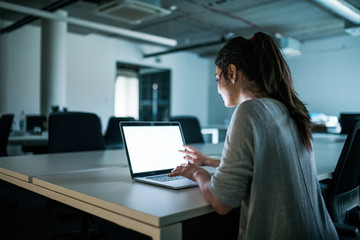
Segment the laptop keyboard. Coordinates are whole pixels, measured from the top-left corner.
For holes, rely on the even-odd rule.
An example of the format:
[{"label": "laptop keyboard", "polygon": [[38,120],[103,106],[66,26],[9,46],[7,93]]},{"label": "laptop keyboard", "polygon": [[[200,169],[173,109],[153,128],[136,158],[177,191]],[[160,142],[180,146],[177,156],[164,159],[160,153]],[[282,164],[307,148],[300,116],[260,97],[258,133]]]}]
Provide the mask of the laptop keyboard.
[{"label": "laptop keyboard", "polygon": [[165,182],[177,180],[183,179],[186,177],[180,176],[170,177],[166,175],[168,174],[162,174],[164,175],[149,176],[145,178],[149,179],[154,180],[162,182]]}]

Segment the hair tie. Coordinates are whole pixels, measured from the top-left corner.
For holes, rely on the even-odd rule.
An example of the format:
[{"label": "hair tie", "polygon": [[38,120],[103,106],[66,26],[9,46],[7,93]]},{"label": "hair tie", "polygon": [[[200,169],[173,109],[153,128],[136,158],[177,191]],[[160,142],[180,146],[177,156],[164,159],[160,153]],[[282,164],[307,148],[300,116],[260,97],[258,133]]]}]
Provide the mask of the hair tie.
[{"label": "hair tie", "polygon": [[252,36],[249,40],[252,42],[255,42],[256,39],[254,35],[253,38]]}]

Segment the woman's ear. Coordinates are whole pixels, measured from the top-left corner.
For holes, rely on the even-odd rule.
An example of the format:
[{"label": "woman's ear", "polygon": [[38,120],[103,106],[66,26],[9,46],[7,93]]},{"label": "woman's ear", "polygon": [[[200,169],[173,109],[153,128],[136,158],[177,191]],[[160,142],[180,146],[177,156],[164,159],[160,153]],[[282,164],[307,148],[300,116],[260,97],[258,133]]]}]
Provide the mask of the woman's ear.
[{"label": "woman's ear", "polygon": [[230,81],[233,83],[235,83],[237,78],[237,70],[235,65],[234,64],[230,64],[228,67],[228,72]]}]

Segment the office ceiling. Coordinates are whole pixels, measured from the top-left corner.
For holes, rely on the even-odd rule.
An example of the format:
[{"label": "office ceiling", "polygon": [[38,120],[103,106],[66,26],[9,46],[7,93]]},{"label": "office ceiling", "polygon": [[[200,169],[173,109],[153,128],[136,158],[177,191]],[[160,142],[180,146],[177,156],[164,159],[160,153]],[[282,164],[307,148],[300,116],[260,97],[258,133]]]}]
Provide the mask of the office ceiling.
[{"label": "office ceiling", "polygon": [[[345,20],[338,15],[322,7],[312,0],[203,0],[146,0],[149,4],[159,7],[168,11],[168,15],[155,17],[138,23],[131,23],[101,15],[95,12],[99,7],[108,4],[109,0],[65,0],[61,1],[49,0],[7,0],[3,2],[39,9],[59,3],[61,7],[55,6],[67,11],[69,16],[76,18],[127,29],[156,35],[177,40],[178,44],[175,48],[195,52],[203,56],[212,55],[220,48],[222,39],[232,33],[241,34],[246,37],[250,37],[257,31],[262,31],[272,34],[279,33],[284,36],[292,37],[302,42],[334,36],[345,35],[344,28]],[[0,19],[19,23],[20,19],[30,15],[0,8]],[[69,31],[84,34],[89,34],[93,32],[104,34],[108,33],[93,29],[69,24]],[[360,0],[345,0],[355,8],[360,9]],[[3,34],[10,34],[18,29],[8,30],[8,24],[1,26]],[[39,19],[26,24],[40,24]],[[204,45],[201,47],[191,48],[195,45]],[[22,24],[17,24],[20,29]]]}]

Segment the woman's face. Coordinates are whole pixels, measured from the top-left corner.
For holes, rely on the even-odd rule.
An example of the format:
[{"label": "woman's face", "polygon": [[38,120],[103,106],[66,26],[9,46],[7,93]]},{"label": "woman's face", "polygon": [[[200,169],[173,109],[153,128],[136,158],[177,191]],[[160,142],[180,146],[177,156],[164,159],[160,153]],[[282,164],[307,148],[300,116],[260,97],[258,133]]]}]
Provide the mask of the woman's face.
[{"label": "woman's face", "polygon": [[218,68],[218,66],[216,66],[216,76],[218,84],[217,86],[218,90],[218,93],[222,96],[224,103],[226,107],[232,107],[238,105],[239,93],[238,94],[234,85],[231,81],[227,81],[225,78],[224,74],[221,69]]}]

